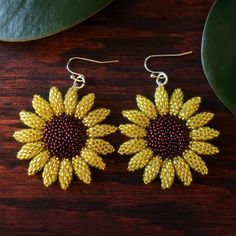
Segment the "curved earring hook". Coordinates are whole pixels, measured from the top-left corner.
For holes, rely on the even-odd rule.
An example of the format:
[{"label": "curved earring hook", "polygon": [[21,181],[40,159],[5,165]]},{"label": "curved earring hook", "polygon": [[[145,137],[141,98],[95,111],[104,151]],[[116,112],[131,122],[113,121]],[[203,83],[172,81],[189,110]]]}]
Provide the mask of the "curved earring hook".
[{"label": "curved earring hook", "polygon": [[119,60],[115,60],[101,61],[87,58],[81,57],[73,57],[69,59],[66,65],[66,68],[71,74],[70,78],[73,80],[74,80],[73,87],[75,87],[79,89],[83,88],[85,85],[86,84],[85,77],[84,75],[73,71],[70,67],[70,63],[74,60],[79,60],[91,62],[101,64],[115,63],[119,62]]},{"label": "curved earring hook", "polygon": [[82,75],[78,73],[71,70],[70,67],[70,63],[74,60],[80,60],[85,61],[92,62],[100,64],[116,63],[120,61],[118,60],[102,61],[92,59],[81,57],[73,57],[69,59],[66,65],[66,69],[72,74],[77,75]]},{"label": "curved earring hook", "polygon": [[185,52],[177,54],[165,54],[149,55],[149,56],[145,58],[144,65],[145,69],[152,74],[149,76],[152,78],[156,78],[156,82],[158,86],[167,84],[168,80],[168,77],[166,73],[165,72],[152,70],[147,66],[148,62],[149,59],[159,57],[177,57],[187,55],[192,53],[192,51],[187,51],[189,52]]}]

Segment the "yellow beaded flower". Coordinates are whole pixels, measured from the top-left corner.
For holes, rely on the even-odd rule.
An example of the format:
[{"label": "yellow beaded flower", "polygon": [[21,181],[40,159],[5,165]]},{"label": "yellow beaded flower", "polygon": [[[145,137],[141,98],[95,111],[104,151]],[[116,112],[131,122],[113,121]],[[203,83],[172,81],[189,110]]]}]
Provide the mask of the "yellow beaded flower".
[{"label": "yellow beaded flower", "polygon": [[21,121],[30,128],[19,130],[14,133],[14,138],[21,143],[25,143],[17,154],[17,158],[21,160],[31,160],[28,169],[28,175],[33,175],[43,169],[42,175],[44,185],[47,187],[54,183],[58,178],[62,189],[65,190],[69,187],[73,178],[73,173],[82,181],[88,185],[91,181],[91,175],[89,166],[95,167],[104,170],[105,164],[99,154],[105,155],[114,151],[113,146],[108,142],[100,138],[116,131],[116,127],[108,124],[97,124],[104,120],[109,115],[110,110],[102,108],[90,111],[94,103],[95,95],[91,93],[85,96],[78,102],[78,98],[77,93],[78,89],[73,87],[69,88],[65,96],[64,101],[61,92],[55,87],[51,87],[49,95],[49,102],[37,95],[34,96],[32,103],[35,113],[26,111],[20,111],[20,117]]},{"label": "yellow beaded flower", "polygon": [[203,175],[209,173],[205,163],[199,155],[212,155],[219,152],[218,148],[207,142],[205,142],[220,135],[217,130],[204,126],[213,118],[214,114],[209,112],[204,112],[194,115],[198,110],[201,99],[200,97],[194,97],[188,100],[184,104],[183,99],[183,92],[179,89],[175,89],[170,99],[167,92],[163,86],[157,87],[154,97],[155,99],[155,104],[145,97],[137,94],[136,100],[139,110],[129,110],[123,111],[123,116],[135,124],[123,124],[119,126],[121,133],[132,139],[123,143],[118,151],[121,155],[125,154],[130,155],[135,154],[130,160],[128,166],[128,171],[133,171],[144,168],[143,180],[146,185],[154,180],[160,174],[161,186],[164,189],[169,188],[173,185],[175,174],[180,180],[184,185],[189,186],[192,181],[192,177],[190,167]]}]

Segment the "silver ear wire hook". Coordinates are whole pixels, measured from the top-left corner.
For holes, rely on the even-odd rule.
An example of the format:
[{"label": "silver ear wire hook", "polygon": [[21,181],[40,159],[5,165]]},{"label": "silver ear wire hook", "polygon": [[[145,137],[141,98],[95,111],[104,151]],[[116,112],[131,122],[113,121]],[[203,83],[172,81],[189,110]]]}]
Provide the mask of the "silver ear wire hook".
[{"label": "silver ear wire hook", "polygon": [[86,83],[85,76],[82,74],[75,72],[71,69],[70,68],[70,63],[74,60],[80,60],[85,61],[92,62],[100,64],[116,63],[120,61],[118,60],[103,61],[95,60],[91,59],[82,57],[73,57],[69,59],[66,65],[66,69],[71,73],[70,77],[73,81],[74,79],[73,86],[79,89],[80,89],[84,87]]},{"label": "silver ear wire hook", "polygon": [[166,85],[168,81],[168,77],[166,73],[161,71],[155,71],[148,68],[147,63],[149,59],[159,57],[177,57],[187,55],[192,53],[192,51],[187,51],[189,52],[186,52],[178,54],[163,54],[151,55],[145,58],[144,65],[145,69],[149,72],[151,73],[150,76],[151,78],[155,78],[158,86],[162,85]]}]

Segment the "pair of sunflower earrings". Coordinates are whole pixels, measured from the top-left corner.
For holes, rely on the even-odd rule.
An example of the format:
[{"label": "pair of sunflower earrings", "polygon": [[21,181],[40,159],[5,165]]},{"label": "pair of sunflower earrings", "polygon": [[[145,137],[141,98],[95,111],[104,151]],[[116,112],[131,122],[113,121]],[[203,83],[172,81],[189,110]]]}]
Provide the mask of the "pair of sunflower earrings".
[{"label": "pair of sunflower earrings", "polygon": [[[110,113],[110,109],[100,108],[92,110],[95,98],[93,93],[87,94],[79,102],[77,92],[86,85],[84,75],[73,72],[69,66],[72,60],[79,59],[99,63],[111,63],[119,61],[99,61],[78,57],[74,57],[67,62],[67,69],[71,74],[70,78],[74,80],[73,86],[69,88],[63,100],[62,93],[55,87],[51,88],[49,94],[49,102],[38,95],[33,96],[32,105],[36,113],[26,111],[20,111],[20,119],[28,128],[17,131],[13,135],[16,140],[24,144],[17,154],[18,160],[29,160],[28,175],[33,175],[42,170],[43,185],[47,187],[51,185],[58,179],[62,189],[66,190],[71,184],[74,174],[83,182],[87,184],[91,183],[91,175],[90,166],[101,170],[105,170],[105,164],[101,156],[114,152],[113,146],[102,138],[118,130],[115,126],[108,124],[101,124]],[[133,171],[144,168],[143,181],[146,185],[153,181],[159,173],[162,189],[171,188],[176,175],[185,186],[189,186],[193,180],[190,168],[204,175],[208,173],[207,166],[199,155],[212,155],[219,152],[218,148],[206,141],[219,136],[218,131],[205,125],[213,118],[214,114],[210,112],[203,112],[196,114],[201,101],[201,97],[194,97],[184,102],[183,92],[178,88],[169,96],[165,88],[169,77],[163,72],[148,69],[147,62],[150,58],[162,56],[182,56],[192,52],[177,54],[153,55],[145,58],[144,68],[151,73],[151,77],[156,79],[157,86],[154,96],[154,102],[141,95],[136,96],[137,105],[138,109],[125,110],[121,113],[132,123],[126,124],[120,124],[119,131],[130,139],[122,144],[117,151],[122,155],[133,155],[128,164],[128,171]]]}]

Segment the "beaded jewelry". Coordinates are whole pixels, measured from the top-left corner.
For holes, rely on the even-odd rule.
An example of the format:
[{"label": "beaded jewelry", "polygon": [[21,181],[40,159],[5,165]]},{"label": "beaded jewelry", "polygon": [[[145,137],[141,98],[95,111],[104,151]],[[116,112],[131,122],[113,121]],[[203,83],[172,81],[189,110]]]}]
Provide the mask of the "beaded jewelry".
[{"label": "beaded jewelry", "polygon": [[117,128],[115,126],[107,124],[100,124],[110,113],[110,109],[100,108],[90,111],[94,105],[95,95],[92,93],[85,95],[78,103],[78,98],[77,94],[78,90],[84,87],[85,83],[85,79],[84,75],[73,72],[69,67],[69,63],[74,59],[78,59],[100,63],[110,63],[118,61],[106,61],[102,62],[84,58],[76,57],[69,60],[67,64],[67,69],[71,74],[70,78],[74,80],[73,86],[67,90],[64,100],[60,91],[55,87],[51,88],[49,94],[49,103],[38,95],[34,95],[32,103],[35,113],[26,111],[20,111],[20,119],[28,128],[17,131],[13,135],[16,140],[24,144],[17,154],[17,158],[21,160],[31,160],[28,169],[28,175],[33,175],[42,170],[43,184],[47,187],[51,185],[58,179],[62,189],[65,190],[70,186],[73,178],[73,173],[82,181],[88,185],[91,181],[91,174],[89,166],[95,167],[102,170],[105,170],[105,164],[100,155],[105,155],[114,151],[113,146],[108,142],[100,138],[115,132]]},{"label": "beaded jewelry", "polygon": [[168,81],[168,77],[164,72],[154,71],[150,70],[146,65],[149,58],[161,56],[183,56],[192,52],[189,52],[180,54],[152,55],[145,59],[144,67],[151,73],[151,78],[155,78],[158,86],[154,96],[155,104],[147,98],[141,95],[137,95],[136,99],[139,110],[126,110],[122,112],[123,116],[134,124],[121,124],[119,127],[120,132],[131,139],[123,143],[120,147],[118,151],[121,155],[125,154],[130,155],[135,154],[130,160],[128,166],[128,171],[133,171],[144,168],[143,180],[146,185],[154,180],[160,174],[161,186],[164,189],[169,188],[173,185],[175,174],[180,180],[185,186],[189,186],[192,181],[192,175],[189,167],[203,175],[209,173],[205,163],[199,155],[212,155],[219,152],[218,148],[206,141],[219,136],[219,131],[205,126],[209,121],[213,118],[214,114],[209,112],[196,113],[199,107],[201,101],[201,97],[194,97],[188,100],[184,103],[184,95],[180,88],[175,89],[170,98],[164,86]]}]

